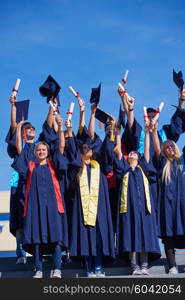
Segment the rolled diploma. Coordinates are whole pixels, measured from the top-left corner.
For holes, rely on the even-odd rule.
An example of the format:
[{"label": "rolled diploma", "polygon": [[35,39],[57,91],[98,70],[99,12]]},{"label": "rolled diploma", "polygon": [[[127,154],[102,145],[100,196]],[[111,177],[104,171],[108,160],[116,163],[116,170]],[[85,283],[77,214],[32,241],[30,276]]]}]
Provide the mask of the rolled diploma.
[{"label": "rolled diploma", "polygon": [[144,119],[147,120],[148,120],[147,111],[147,109],[145,105],[143,108],[144,115]]},{"label": "rolled diploma", "polygon": [[119,88],[124,92],[125,92],[125,96],[126,96],[128,100],[131,100],[132,98],[126,91],[122,84],[120,83],[118,83]]},{"label": "rolled diploma", "polygon": [[157,112],[154,118],[154,122],[156,122],[158,120],[159,116],[159,115],[161,112],[163,108],[164,104],[164,102],[161,102],[157,110]]},{"label": "rolled diploma", "polygon": [[59,114],[57,113],[56,108],[52,101],[49,101],[49,103],[53,110],[55,115]]},{"label": "rolled diploma", "polygon": [[67,112],[68,116],[68,118],[66,119],[71,120],[72,119],[72,115],[74,110],[75,103],[73,102],[70,103],[69,111]]},{"label": "rolled diploma", "polygon": [[69,89],[73,94],[77,99],[78,97],[78,93],[70,86],[69,85]]},{"label": "rolled diploma", "polygon": [[129,72],[130,71],[126,70],[123,80],[123,83],[126,84],[127,77]]},{"label": "rolled diploma", "polygon": [[16,95],[18,91],[21,79],[18,78],[16,81],[15,86],[12,91],[12,95],[15,96],[16,96]]}]

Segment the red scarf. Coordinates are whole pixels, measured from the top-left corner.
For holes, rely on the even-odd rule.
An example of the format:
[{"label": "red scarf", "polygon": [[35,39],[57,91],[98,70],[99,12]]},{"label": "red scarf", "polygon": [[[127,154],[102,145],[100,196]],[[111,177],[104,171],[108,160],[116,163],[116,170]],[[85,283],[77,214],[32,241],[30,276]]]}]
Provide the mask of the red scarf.
[{"label": "red scarf", "polygon": [[[49,161],[47,163],[50,171],[54,188],[57,204],[59,214],[60,213],[64,213],[64,209],[62,201],[62,196],[60,190],[60,188],[56,173],[53,162]],[[30,161],[29,164],[28,175],[26,185],[26,189],[24,207],[24,212],[23,216],[26,216],[28,204],[29,194],[31,183],[31,182],[33,171],[36,165],[36,163],[32,161]]]}]

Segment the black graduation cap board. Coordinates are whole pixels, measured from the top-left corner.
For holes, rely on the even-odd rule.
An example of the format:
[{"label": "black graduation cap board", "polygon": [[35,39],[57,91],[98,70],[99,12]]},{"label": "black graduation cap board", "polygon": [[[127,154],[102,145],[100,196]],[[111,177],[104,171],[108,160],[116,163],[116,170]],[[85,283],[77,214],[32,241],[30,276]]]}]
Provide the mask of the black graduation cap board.
[{"label": "black graduation cap board", "polygon": [[95,103],[97,106],[100,100],[101,85],[101,82],[97,88],[92,88],[91,96],[90,99],[90,103]]},{"label": "black graduation cap board", "polygon": [[30,100],[25,100],[21,101],[15,102],[16,110],[16,122],[18,123],[23,120],[28,120],[28,116],[29,106]]},{"label": "black graduation cap board", "polygon": [[[39,89],[40,93],[43,97],[47,97],[47,101],[48,103],[51,97],[57,98],[57,97],[59,93],[61,88],[57,81],[50,75],[49,75],[45,81],[40,87]],[[57,100],[58,100],[58,104],[60,105],[59,101],[59,97]]]},{"label": "black graduation cap board", "polygon": [[177,87],[178,87],[182,92],[184,83],[182,71],[179,71],[177,74],[173,68],[173,80]]}]

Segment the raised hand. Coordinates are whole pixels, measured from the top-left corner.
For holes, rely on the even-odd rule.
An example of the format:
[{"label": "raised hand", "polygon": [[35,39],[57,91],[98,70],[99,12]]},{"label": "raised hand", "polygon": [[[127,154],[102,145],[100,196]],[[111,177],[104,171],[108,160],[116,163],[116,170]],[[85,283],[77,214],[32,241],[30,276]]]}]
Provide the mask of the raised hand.
[{"label": "raised hand", "polygon": [[16,96],[12,95],[11,95],[9,99],[9,100],[11,104],[15,104],[16,100]]},{"label": "raised hand", "polygon": [[66,119],[65,124],[65,125],[67,129],[72,128],[72,120],[70,120]]},{"label": "raised hand", "polygon": [[79,98],[78,103],[80,107],[80,110],[81,112],[85,111],[85,101],[81,98]]},{"label": "raised hand", "polygon": [[55,116],[55,120],[59,128],[61,129],[63,124],[62,118],[60,114],[59,114]]}]

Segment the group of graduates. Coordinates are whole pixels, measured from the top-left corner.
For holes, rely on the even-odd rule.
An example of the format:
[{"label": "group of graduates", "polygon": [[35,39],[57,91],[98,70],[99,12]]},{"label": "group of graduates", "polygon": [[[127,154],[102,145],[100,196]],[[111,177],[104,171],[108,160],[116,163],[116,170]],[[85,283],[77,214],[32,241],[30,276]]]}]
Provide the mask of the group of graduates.
[{"label": "group of graduates", "polygon": [[[120,109],[119,121],[113,116],[104,112],[98,108],[100,86],[92,91],[91,100],[91,114],[88,129],[85,124],[85,102],[78,96],[80,115],[78,133],[74,135],[71,118],[63,121],[57,108],[58,102],[56,93],[51,92],[56,85],[46,81],[40,90],[52,103],[38,139],[33,124],[16,118],[18,111],[16,96],[10,95],[11,111],[11,125],[6,138],[8,155],[13,159],[13,170],[11,182],[10,215],[10,232],[16,237],[17,245],[17,263],[26,263],[26,252],[33,255],[35,271],[34,278],[43,278],[43,254],[52,254],[53,268],[51,272],[51,278],[61,278],[62,262],[62,252],[69,253],[71,258],[77,257],[83,259],[86,267],[88,277],[104,277],[104,258],[113,259],[120,256],[129,261],[132,275],[149,275],[149,261],[159,259],[161,255],[158,238],[162,239],[169,267],[169,274],[178,274],[175,257],[175,248],[185,248],[185,194],[184,157],[185,151],[181,154],[176,143],[181,135],[185,130],[185,112],[183,108],[185,99],[185,89],[179,89],[179,103],[170,123],[158,130],[157,110],[148,107],[144,122],[144,128],[137,122],[134,116],[134,98],[128,98],[125,92],[118,89],[124,110]],[[95,119],[104,123],[105,137],[102,141],[95,131]],[[126,125],[124,118],[126,114],[127,120]]]}]

